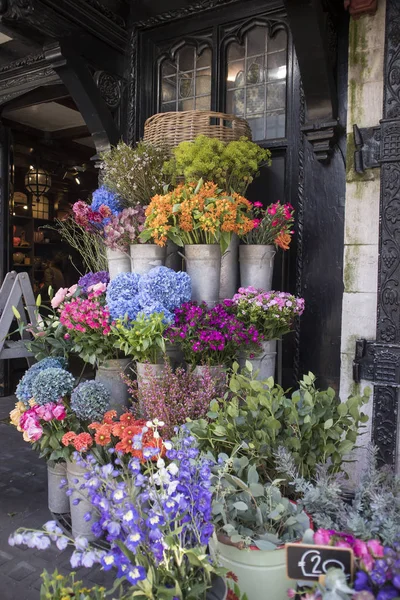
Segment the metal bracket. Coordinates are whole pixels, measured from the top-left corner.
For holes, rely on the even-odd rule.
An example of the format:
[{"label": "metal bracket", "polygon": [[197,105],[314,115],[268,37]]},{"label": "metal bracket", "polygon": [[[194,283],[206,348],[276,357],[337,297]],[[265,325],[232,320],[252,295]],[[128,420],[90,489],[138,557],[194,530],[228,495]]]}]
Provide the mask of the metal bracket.
[{"label": "metal bracket", "polygon": [[353,126],[353,131],[355,147],[354,158],[354,168],[357,173],[364,173],[366,169],[375,168],[380,167],[381,137],[381,126],[360,129],[355,123]]},{"label": "metal bracket", "polygon": [[384,344],[373,341],[369,341],[362,339],[356,341],[356,347],[355,358],[353,362],[353,379],[357,384],[362,380],[368,380],[381,387],[393,387],[400,388],[400,345],[394,344]]}]

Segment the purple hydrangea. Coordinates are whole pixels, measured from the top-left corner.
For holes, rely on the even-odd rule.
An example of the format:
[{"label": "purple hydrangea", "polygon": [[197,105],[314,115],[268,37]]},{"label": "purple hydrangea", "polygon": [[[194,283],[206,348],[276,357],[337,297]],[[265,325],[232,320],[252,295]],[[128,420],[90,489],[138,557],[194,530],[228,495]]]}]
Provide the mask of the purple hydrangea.
[{"label": "purple hydrangea", "polygon": [[133,273],[120,273],[108,286],[106,296],[106,303],[109,309],[112,320],[123,319],[127,315],[129,320],[135,320],[138,313],[141,309],[138,299],[138,286],[140,275]]},{"label": "purple hydrangea", "polygon": [[172,311],[185,302],[191,301],[191,281],[189,275],[183,272],[176,272],[164,266],[160,266],[152,269],[146,274],[141,277],[138,284],[139,300],[143,307],[155,303],[162,305],[168,311]]},{"label": "purple hydrangea", "polygon": [[103,283],[108,284],[110,280],[109,273],[105,271],[100,271],[94,273],[90,272],[81,277],[78,282],[78,286],[81,288],[83,293],[86,294],[88,293],[88,288],[99,283]]}]

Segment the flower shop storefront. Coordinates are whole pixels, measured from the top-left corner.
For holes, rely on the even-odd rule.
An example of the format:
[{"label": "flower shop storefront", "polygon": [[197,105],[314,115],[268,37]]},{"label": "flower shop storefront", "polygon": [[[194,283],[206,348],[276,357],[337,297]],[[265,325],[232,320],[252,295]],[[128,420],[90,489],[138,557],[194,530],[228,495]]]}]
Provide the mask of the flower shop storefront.
[{"label": "flower shop storefront", "polygon": [[[345,177],[347,77],[348,15],[335,3],[306,0],[172,2],[167,12],[161,2],[142,2],[131,12],[126,3],[88,2],[92,20],[81,20],[82,49],[72,48],[62,28],[69,20],[59,5],[32,0],[29,10],[9,1],[2,20],[11,30],[13,20],[38,26],[38,13],[53,17],[41,60],[62,80],[79,107],[95,142],[100,184],[93,193],[72,203],[62,227],[79,233],[68,238],[86,266],[71,285],[48,289],[48,302],[38,294],[32,320],[27,325],[23,306],[11,307],[20,335],[34,360],[17,385],[10,420],[17,433],[47,463],[49,520],[41,530],[19,529],[9,537],[9,544],[41,550],[72,547],[71,568],[100,566],[114,575],[114,589],[82,589],[72,575],[44,574],[42,597],[69,598],[128,600],[262,600],[268,588],[271,599],[386,600],[400,596],[400,481],[393,468],[394,456],[384,452],[386,441],[374,436],[377,447],[364,444],[366,457],[353,471],[347,462],[357,454],[360,436],[370,424],[371,390],[358,384],[339,399],[340,357],[348,331],[342,327],[343,283],[351,218],[345,222]],[[312,577],[290,582],[287,570],[286,544],[346,552],[350,562],[348,578],[337,560],[312,564]],[[3,175],[10,165],[11,147],[4,133]],[[93,65],[101,63],[111,72],[104,87]],[[4,216],[9,179],[4,176],[1,196]],[[15,93],[22,81],[11,75],[10,84]],[[113,105],[113,89],[120,90],[118,103]],[[394,9],[388,0],[387,19]]]}]

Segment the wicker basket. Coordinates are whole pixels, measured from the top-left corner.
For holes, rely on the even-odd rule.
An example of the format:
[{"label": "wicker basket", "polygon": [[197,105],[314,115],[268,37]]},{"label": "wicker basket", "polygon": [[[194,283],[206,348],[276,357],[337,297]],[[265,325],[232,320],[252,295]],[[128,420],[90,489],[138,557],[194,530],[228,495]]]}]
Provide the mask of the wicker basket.
[{"label": "wicker basket", "polygon": [[248,123],[245,119],[232,115],[210,111],[196,111],[173,112],[168,112],[156,114],[151,117],[145,122],[144,133],[144,141],[157,145],[164,145],[171,149],[177,146],[180,142],[187,141],[193,141],[197,136],[202,135],[209,137],[216,138],[224,142],[228,142],[237,140],[243,136],[251,140],[251,130]]}]

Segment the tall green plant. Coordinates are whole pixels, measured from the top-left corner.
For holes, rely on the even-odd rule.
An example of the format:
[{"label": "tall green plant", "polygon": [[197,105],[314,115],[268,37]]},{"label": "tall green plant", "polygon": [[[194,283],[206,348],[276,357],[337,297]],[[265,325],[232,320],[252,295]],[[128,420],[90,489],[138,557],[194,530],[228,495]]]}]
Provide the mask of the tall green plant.
[{"label": "tall green plant", "polygon": [[317,463],[332,461],[332,471],[339,471],[346,456],[355,447],[359,427],[369,419],[361,410],[363,404],[368,403],[369,389],[365,390],[363,394],[351,396],[346,402],[340,402],[332,388],[321,391],[315,387],[315,376],[311,373],[305,375],[300,383],[300,388],[289,395],[271,378],[264,381],[258,381],[253,378],[251,363],[246,362],[248,373],[239,373],[239,366],[235,362],[229,382],[229,390],[221,401],[212,401],[207,419],[201,419],[190,424],[192,431],[198,439],[203,450],[210,450],[213,454],[224,453],[230,454],[237,449],[239,455],[247,456],[250,464],[256,466],[265,481],[276,476],[274,454],[281,445],[291,452],[301,475],[308,478],[314,475]]},{"label": "tall green plant", "polygon": [[233,191],[243,195],[246,191],[248,186],[258,174],[260,165],[271,165],[271,154],[269,150],[261,148],[256,144],[244,137],[237,141],[225,143],[217,139],[200,135],[192,142],[182,142],[174,149],[172,158],[164,164],[164,171],[174,184],[182,175],[187,183],[191,183],[202,178],[205,181],[213,181],[223,190],[227,192]]},{"label": "tall green plant", "polygon": [[108,271],[108,266],[106,255],[106,247],[102,238],[100,235],[95,235],[85,230],[82,226],[78,225],[72,217],[69,217],[65,220],[55,219],[56,226],[48,226],[47,228],[58,231],[62,239],[78,252],[82,260],[85,272],[89,272]]}]

